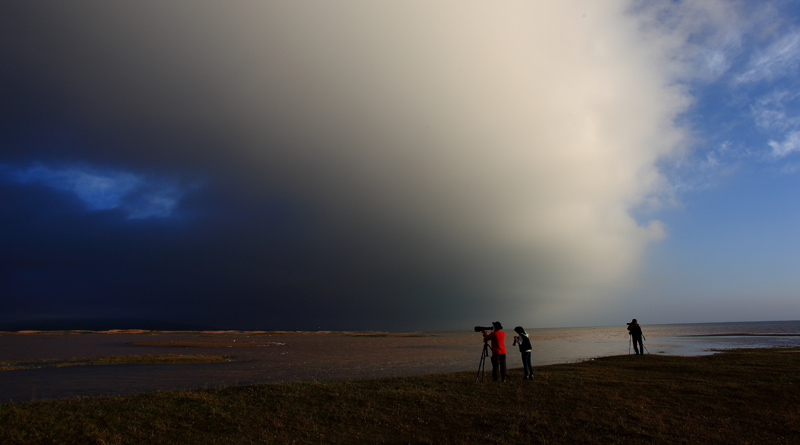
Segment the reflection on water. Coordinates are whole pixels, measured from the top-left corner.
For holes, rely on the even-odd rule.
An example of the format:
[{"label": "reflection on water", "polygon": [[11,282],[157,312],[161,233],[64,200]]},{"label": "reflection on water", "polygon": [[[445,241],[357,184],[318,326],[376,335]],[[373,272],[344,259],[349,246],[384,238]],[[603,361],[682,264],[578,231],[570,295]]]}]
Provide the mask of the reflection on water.
[{"label": "reflection on water", "polygon": [[[179,333],[155,333],[0,335],[0,360],[24,360],[131,355],[190,354],[233,355],[237,362],[197,364],[139,364],[68,367],[2,371],[0,381],[0,403],[60,397],[115,394],[285,381],[331,379],[350,379],[415,375],[438,372],[477,370],[483,345],[481,333],[455,331],[451,332],[429,332],[422,336],[355,336],[336,333],[323,334],[271,335]],[[643,326],[647,351],[652,354],[700,355],[723,349],[777,346],[795,346],[800,344],[800,321],[785,322],[725,323]],[[629,354],[629,337],[624,324],[613,327],[531,329],[534,366],[585,360],[596,357]],[[508,331],[508,367],[521,367],[520,355],[511,344],[512,331]]]}]

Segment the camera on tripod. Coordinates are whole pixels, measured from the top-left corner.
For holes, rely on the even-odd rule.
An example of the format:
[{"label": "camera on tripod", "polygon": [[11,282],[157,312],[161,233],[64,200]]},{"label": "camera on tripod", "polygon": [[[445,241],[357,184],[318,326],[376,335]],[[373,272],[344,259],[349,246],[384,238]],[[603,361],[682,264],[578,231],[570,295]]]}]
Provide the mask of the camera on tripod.
[{"label": "camera on tripod", "polygon": [[[481,357],[479,364],[478,373],[476,377],[476,383],[485,378],[485,368],[486,358],[491,356],[491,350],[489,343],[491,340],[494,347],[494,341],[498,341],[502,348],[503,336],[502,332],[496,332],[503,329],[502,325],[499,321],[495,321],[489,326],[475,326],[473,331],[478,332],[483,331],[483,347]],[[498,354],[498,362],[502,360],[502,364],[503,382],[506,378],[505,372],[505,354]],[[493,378],[495,381],[497,377],[496,373],[495,362],[492,360],[493,368]],[[492,331],[492,333],[488,334],[484,331]]]},{"label": "camera on tripod", "polygon": [[487,327],[481,326],[475,326],[474,329],[475,332],[488,331],[492,331],[494,328],[491,326]]}]

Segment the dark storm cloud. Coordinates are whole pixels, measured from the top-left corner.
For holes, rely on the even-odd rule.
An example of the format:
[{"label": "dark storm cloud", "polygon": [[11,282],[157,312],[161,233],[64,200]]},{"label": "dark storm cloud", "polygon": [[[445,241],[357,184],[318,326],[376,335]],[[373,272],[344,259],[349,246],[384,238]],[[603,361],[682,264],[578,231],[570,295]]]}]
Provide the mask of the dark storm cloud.
[{"label": "dark storm cloud", "polygon": [[[546,304],[589,298],[588,288],[612,285],[630,275],[646,242],[661,235],[659,223],[639,225],[628,211],[657,191],[662,181],[652,164],[681,138],[669,123],[684,103],[652,66],[650,54],[630,43],[635,32],[621,2],[608,6],[527,5],[508,9],[453,3],[276,3],[154,2],[118,3],[78,1],[60,4],[7,3],[0,13],[2,103],[3,211],[11,228],[4,235],[4,302],[18,319],[58,313],[132,315],[230,327],[273,328],[453,328],[490,314],[532,316]],[[82,183],[63,173],[78,164],[81,173],[108,186],[105,204],[92,206]],[[589,8],[596,20],[584,21],[580,12]],[[39,177],[20,179],[37,167]]]}]

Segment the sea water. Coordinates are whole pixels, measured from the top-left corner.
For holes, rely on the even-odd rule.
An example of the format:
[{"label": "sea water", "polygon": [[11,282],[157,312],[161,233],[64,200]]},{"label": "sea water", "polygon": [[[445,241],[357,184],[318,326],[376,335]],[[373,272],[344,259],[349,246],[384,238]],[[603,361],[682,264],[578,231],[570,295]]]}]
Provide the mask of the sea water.
[{"label": "sea water", "polygon": [[[643,325],[645,353],[653,354],[691,356],[712,354],[726,349],[800,345],[800,321],[772,321],[768,322],[745,322]],[[610,327],[591,327],[530,330],[534,340],[533,356],[538,357],[538,364],[550,364],[584,360],[598,357],[634,353],[626,327],[626,325]]]},{"label": "sea water", "polygon": [[[233,362],[197,364],[150,364],[88,365],[0,371],[0,403],[52,398],[136,393],[159,390],[201,388],[283,381],[368,378],[417,375],[436,372],[477,371],[483,349],[483,335],[470,331],[435,331],[410,334],[388,333],[384,336],[367,336],[348,333],[309,333],[282,335],[235,333],[143,333],[0,335],[0,361],[15,360],[58,359],[126,355],[201,354],[229,355],[235,358]],[[643,325],[646,353],[691,356],[710,354],[726,349],[800,345],[800,321],[762,322]],[[623,355],[633,353],[626,327],[622,326],[528,329],[532,341],[534,366],[583,361],[602,356]],[[520,353],[512,344],[514,331],[506,328],[507,361],[510,368],[521,367]],[[164,346],[172,342],[178,345],[209,341],[208,347]],[[220,346],[235,339],[237,346]]]}]

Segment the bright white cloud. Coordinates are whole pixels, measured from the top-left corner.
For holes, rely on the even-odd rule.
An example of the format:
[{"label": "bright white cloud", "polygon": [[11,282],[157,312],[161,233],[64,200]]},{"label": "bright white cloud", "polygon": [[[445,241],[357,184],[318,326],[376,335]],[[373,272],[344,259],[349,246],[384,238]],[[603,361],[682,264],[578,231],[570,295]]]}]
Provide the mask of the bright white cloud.
[{"label": "bright white cloud", "polygon": [[230,20],[247,42],[257,42],[258,52],[233,62],[254,68],[235,86],[248,93],[228,93],[250,115],[269,116],[281,109],[281,126],[286,139],[294,142],[290,152],[277,151],[258,127],[242,127],[254,142],[249,144],[268,170],[282,164],[291,175],[269,175],[313,202],[344,227],[396,229],[396,233],[424,233],[455,252],[501,256],[504,264],[520,261],[500,292],[524,298],[552,292],[560,296],[593,296],[593,287],[613,285],[636,270],[644,247],[664,234],[660,222],[636,222],[629,211],[663,191],[664,179],[654,165],[657,158],[674,152],[684,135],[672,122],[688,105],[687,97],[663,68],[673,55],[645,43],[658,37],[643,33],[635,16],[627,14],[627,2],[520,2],[502,5],[452,2],[386,4],[357,2],[315,5],[309,9],[292,4],[271,4]]}]

